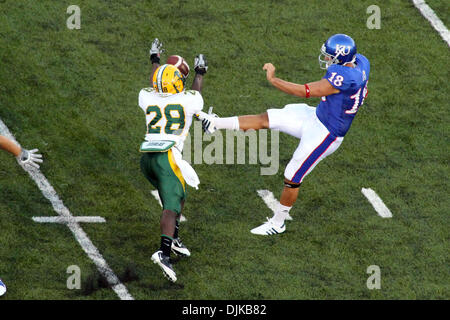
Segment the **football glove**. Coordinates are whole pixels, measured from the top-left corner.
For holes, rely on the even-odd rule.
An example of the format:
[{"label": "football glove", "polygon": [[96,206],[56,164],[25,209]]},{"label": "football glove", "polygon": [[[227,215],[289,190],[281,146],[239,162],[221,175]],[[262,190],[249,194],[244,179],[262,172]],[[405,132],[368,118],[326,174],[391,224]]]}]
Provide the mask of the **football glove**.
[{"label": "football glove", "polygon": [[203,75],[207,72],[208,67],[206,57],[202,54],[200,54],[196,56],[194,60],[194,69],[196,73]]},{"label": "football glove", "polygon": [[213,133],[217,130],[215,127],[214,122],[214,118],[218,118],[218,116],[212,112],[213,107],[210,107],[208,113],[201,111],[197,114],[196,115],[196,116],[198,120],[202,121],[202,127],[204,132],[208,134],[212,134]]},{"label": "football glove", "polygon": [[149,53],[150,53],[150,58],[153,64],[154,62],[159,63],[160,61],[160,56],[165,50],[162,48],[163,44],[158,38],[155,38],[152,43],[151,46]]},{"label": "football glove", "polygon": [[44,161],[41,159],[43,155],[36,153],[39,150],[37,149],[30,150],[22,149],[22,151],[18,158],[18,159],[21,164],[28,164],[36,168],[40,168],[39,167],[38,163],[42,163]]}]

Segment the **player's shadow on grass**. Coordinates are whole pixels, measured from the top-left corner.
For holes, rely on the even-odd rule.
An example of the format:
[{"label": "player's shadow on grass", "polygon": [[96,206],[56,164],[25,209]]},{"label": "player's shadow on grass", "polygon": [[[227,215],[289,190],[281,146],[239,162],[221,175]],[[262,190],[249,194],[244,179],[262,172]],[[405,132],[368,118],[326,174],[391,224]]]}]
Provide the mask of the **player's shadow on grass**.
[{"label": "player's shadow on grass", "polygon": [[[106,277],[99,273],[98,270],[93,270],[82,282],[81,290],[81,294],[86,296],[91,294],[96,291],[105,288],[112,288],[112,285],[108,283]],[[129,264],[122,273],[118,275],[120,282],[125,283],[139,280],[139,277],[136,271],[136,267],[132,264]]]},{"label": "player's shadow on grass", "polygon": [[184,285],[184,284],[179,282],[173,283],[164,278],[165,279],[161,279],[161,282],[148,284],[145,284],[142,286],[153,291],[168,290],[183,290],[185,286]]},{"label": "player's shadow on grass", "polygon": [[[142,286],[153,291],[168,290],[180,290],[184,289],[184,284],[183,284],[179,282],[173,283],[162,277],[161,282],[148,284],[143,284]],[[183,260],[183,257],[179,256],[173,256],[169,259],[173,266],[174,265],[178,263],[179,261]]]}]

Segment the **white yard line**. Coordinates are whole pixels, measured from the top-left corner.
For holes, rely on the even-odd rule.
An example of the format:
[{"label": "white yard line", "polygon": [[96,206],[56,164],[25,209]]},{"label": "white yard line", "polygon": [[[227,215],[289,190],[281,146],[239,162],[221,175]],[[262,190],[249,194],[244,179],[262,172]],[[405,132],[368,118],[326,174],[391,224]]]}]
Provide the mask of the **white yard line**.
[{"label": "white yard line", "polygon": [[[76,219],[72,215],[68,209],[59,198],[59,197],[54,189],[43,174],[38,169],[29,166],[21,165],[23,169],[27,172],[46,198],[50,201],[55,211],[62,219],[66,221],[66,224],[74,235],[76,239],[90,259],[94,262],[100,272],[107,280],[116,294],[123,300],[134,300],[132,296],[128,293],[127,289],[120,281],[108,265],[105,260],[83,230]],[[0,133],[20,145],[16,140],[2,120],[0,120]]]},{"label": "white yard line", "polygon": [[374,208],[380,217],[385,218],[391,218],[392,214],[388,207],[385,205],[381,198],[377,195],[375,191],[369,188],[362,188],[361,191],[366,198],[367,198]]},{"label": "white yard line", "polygon": [[[66,224],[70,222],[66,217],[56,216],[54,217],[32,217],[32,220],[39,223],[57,223]],[[103,217],[93,216],[80,216],[76,217],[73,217],[73,220],[78,223],[105,223],[106,221]]]},{"label": "white yard line", "polygon": [[413,0],[413,2],[416,7],[421,13],[431,24],[436,31],[440,34],[443,39],[443,40],[447,42],[448,46],[450,46],[450,33],[446,26],[444,24],[435,13],[426,3],[424,0]]},{"label": "white yard line", "polygon": [[[257,192],[258,194],[269,208],[270,209],[275,213],[276,209],[279,204],[279,202],[274,196],[272,192],[268,190],[257,190]],[[288,217],[287,215],[286,220],[293,220],[293,219],[288,213]]]}]

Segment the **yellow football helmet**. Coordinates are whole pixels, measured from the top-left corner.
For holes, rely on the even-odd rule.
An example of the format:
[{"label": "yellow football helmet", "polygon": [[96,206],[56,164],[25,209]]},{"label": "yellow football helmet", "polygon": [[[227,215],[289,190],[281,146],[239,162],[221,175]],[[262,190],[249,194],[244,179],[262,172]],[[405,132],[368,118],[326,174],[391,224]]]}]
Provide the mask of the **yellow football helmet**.
[{"label": "yellow football helmet", "polygon": [[164,93],[170,93],[172,94],[182,92],[184,89],[184,78],[178,69],[178,68],[173,65],[169,64],[164,64],[156,69],[154,73],[152,81],[153,81],[153,87],[157,92]]}]

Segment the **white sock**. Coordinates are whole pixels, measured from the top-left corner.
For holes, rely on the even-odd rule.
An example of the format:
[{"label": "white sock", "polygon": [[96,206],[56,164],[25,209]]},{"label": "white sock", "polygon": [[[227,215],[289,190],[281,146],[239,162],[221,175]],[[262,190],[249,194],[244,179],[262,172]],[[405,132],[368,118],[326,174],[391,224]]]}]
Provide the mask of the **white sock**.
[{"label": "white sock", "polygon": [[233,116],[235,117],[219,118],[215,118],[214,120],[214,124],[217,129],[222,129],[239,130],[239,121],[237,116]]},{"label": "white sock", "polygon": [[273,221],[281,226],[284,222],[286,218],[289,214],[289,212],[292,207],[289,207],[279,204],[276,209],[275,212],[274,216],[272,218]]}]

